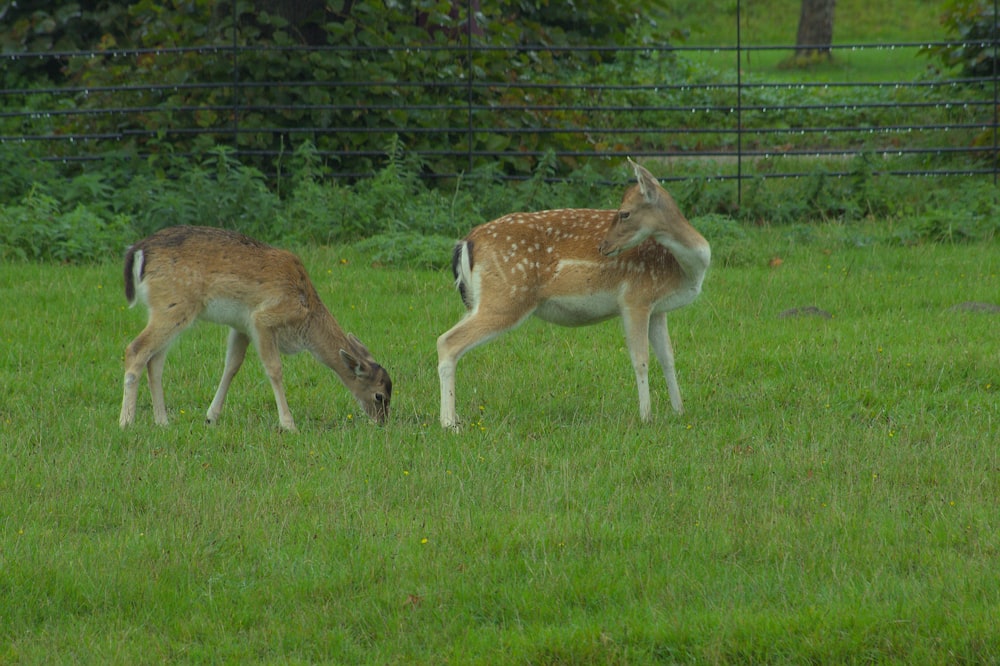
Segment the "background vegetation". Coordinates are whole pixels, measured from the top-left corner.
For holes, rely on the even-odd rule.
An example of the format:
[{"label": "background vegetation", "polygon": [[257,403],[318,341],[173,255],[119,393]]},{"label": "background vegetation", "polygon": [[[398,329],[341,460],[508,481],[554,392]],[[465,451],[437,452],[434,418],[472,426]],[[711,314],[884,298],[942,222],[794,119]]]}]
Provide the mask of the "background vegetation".
[{"label": "background vegetation", "polygon": [[[427,143],[450,141],[439,132],[412,133],[349,149],[377,178],[353,183],[328,178],[335,165],[322,156],[325,142],[345,140],[333,134],[285,145],[279,132],[247,133],[247,140],[282,144],[274,163],[236,157],[233,145],[215,143],[210,134],[157,136],[143,145],[145,159],[137,159],[136,146],[118,146],[99,162],[41,160],[37,147],[53,144],[9,141],[0,143],[0,257],[80,262],[114,257],[134,239],[171,223],[203,223],[230,226],[271,241],[355,244],[383,264],[427,266],[447,262],[447,246],[473,224],[511,210],[562,205],[614,206],[627,176],[618,163],[598,160],[570,165],[543,151],[538,158],[460,166],[416,156]],[[211,126],[228,122],[219,112],[221,88],[171,89],[197,71],[230,78],[232,63],[220,53],[172,51],[172,45],[229,43],[234,19],[246,44],[280,47],[254,53],[238,76],[248,82],[354,77],[390,81],[412,69],[427,69],[445,78],[455,78],[447,51],[427,50],[427,63],[397,49],[382,48],[378,58],[345,58],[341,51],[316,51],[304,60],[295,46],[334,43],[363,48],[401,42],[445,44],[461,38],[462,7],[424,1],[388,6],[376,12],[374,3],[324,4],[320,14],[292,20],[244,1],[221,8],[217,3],[110,3],[101,1],[52,7],[42,2],[3,6],[7,29],[0,34],[9,53],[66,48],[64,59],[5,59],[1,70],[7,90],[70,87],[93,92],[69,98],[79,111],[107,104],[108,85],[127,81],[164,83],[149,104],[199,116],[193,123]],[[670,186],[690,216],[720,215],[751,224],[793,224],[827,219],[848,223],[873,217],[899,219],[914,230],[906,242],[935,237],[978,238],[991,235],[995,209],[992,188],[963,177],[936,177],[931,188],[925,181],[876,175],[890,168],[881,157],[884,139],[857,133],[793,133],[782,135],[782,147],[748,133],[744,149],[775,152],[754,162],[754,172],[762,176],[789,170],[813,174],[803,179],[748,179],[737,197],[735,181],[713,180],[718,174],[735,175],[735,166],[714,160],[673,158],[651,166]],[[640,4],[625,1],[612,5],[583,2],[574,18],[545,3],[501,3],[475,23],[485,42],[514,45],[583,43],[732,43],[736,17],[734,2]],[[958,102],[982,98],[983,89],[973,83],[948,87],[949,103],[933,102],[933,89],[884,86],[856,89],[786,87],[749,89],[742,124],[746,131],[773,126],[767,107],[787,107],[779,121],[786,127],[835,126],[890,127],[907,122],[901,115],[907,104],[928,104],[926,121],[976,125],[976,109]],[[578,83],[631,80],[685,81],[690,84],[671,105],[711,108],[729,103],[718,89],[695,85],[731,77],[732,64],[707,51],[680,52],[674,57],[654,59],[641,51],[593,52],[587,65],[526,49],[516,64],[481,53],[484,78],[502,77],[512,69],[525,79],[555,77]],[[876,12],[870,4],[846,0],[838,6],[837,42],[848,43],[881,39],[913,42],[964,35],[989,19],[987,4],[966,1],[898,3]],[[981,68],[983,54],[914,48],[906,52],[876,52],[877,58],[840,51],[812,72],[791,72],[781,67],[782,50],[748,52],[745,75],[762,80],[886,79],[887,72],[915,80]],[[242,119],[265,126],[385,124],[375,111],[358,113],[394,90],[377,86],[362,90],[344,118],[313,118],[329,99],[285,98],[283,112]],[[776,0],[766,10],[750,4],[741,15],[745,43],[760,46],[777,45],[794,33],[797,2]],[[969,168],[968,147],[992,145],[992,131],[956,129],[940,154],[893,158],[892,170]],[[642,137],[638,150],[667,149],[674,155],[736,140],[724,130],[736,120],[712,121],[716,136],[698,130],[701,114],[684,114],[692,132]],[[639,120],[673,127],[675,116],[631,118],[626,110],[558,122],[632,126]],[[96,47],[154,49],[129,59],[72,57],[75,49]],[[663,104],[654,90],[623,91],[623,104],[639,109]],[[566,147],[550,134],[527,135],[525,152]],[[553,119],[532,115],[503,114],[512,125],[543,126]],[[420,176],[442,170],[459,172],[459,178],[429,183]],[[586,91],[567,89],[562,103],[586,105]],[[816,154],[847,148],[861,155],[851,160]],[[420,120],[434,127],[463,125],[454,119],[435,117]],[[4,95],[7,107],[45,97]],[[6,135],[17,136],[14,116],[0,116]],[[125,122],[164,122],[152,114],[129,117]],[[105,116],[79,113],[68,116],[92,124]],[[513,168],[528,181],[516,185],[505,179]],[[373,141],[367,134],[350,134],[350,141]],[[870,105],[857,110],[859,89]],[[302,87],[310,95],[330,94],[314,87]],[[789,158],[787,151],[818,151]],[[942,193],[961,187],[961,198]],[[989,150],[979,157],[988,169]],[[607,21],[590,20],[605,11]],[[414,118],[396,118],[408,127]]]},{"label": "background vegetation", "polygon": [[[235,148],[274,154],[301,140],[302,130],[317,148],[347,154],[345,168],[368,174],[379,163],[384,145],[373,145],[370,133],[325,130],[398,127],[410,150],[446,148],[456,141],[466,146],[468,88],[462,84],[471,68],[478,80],[504,84],[549,79],[570,72],[581,63],[538,49],[504,52],[475,52],[471,62],[462,47],[468,38],[466,3],[436,0],[319,2],[217,1],[168,2],[94,0],[56,5],[39,2],[4,3],[9,28],[0,32],[0,43],[8,53],[29,54],[56,51],[56,57],[14,57],[0,71],[3,88],[24,93],[4,95],[6,105],[40,109],[29,134],[129,137],[119,142],[107,141],[105,150],[159,154],[199,154],[212,148],[233,125],[234,103],[242,108]],[[569,43],[623,44],[642,9],[658,10],[636,0],[582,1],[570,5],[507,0],[487,3],[476,13],[473,37],[477,44],[502,47],[559,46]],[[72,90],[77,94],[59,100],[78,114],[46,113],[51,96],[32,91]],[[511,129],[538,122],[537,111],[500,115],[496,121]],[[494,132],[475,137],[475,150],[497,150],[506,141]],[[0,120],[3,134],[16,135],[20,119]],[[74,155],[78,147],[56,143],[44,149]],[[612,57],[587,53],[583,62],[592,65]],[[146,110],[128,114],[104,113],[123,106]],[[433,167],[454,172],[454,160],[443,159]],[[537,105],[561,101],[556,97],[538,95]],[[487,104],[489,91],[476,91],[477,103]],[[254,165],[268,172],[274,165],[263,159]],[[542,139],[534,138],[523,149],[536,150]],[[344,81],[361,83],[355,86],[329,85]],[[242,48],[237,59],[230,48]]]},{"label": "background vegetation", "polygon": [[[556,169],[561,177],[582,166],[576,152],[621,154],[733,152],[738,121],[748,150],[783,154],[792,151],[897,151],[909,137],[863,130],[913,126],[917,107],[921,125],[954,127],[941,134],[942,150],[901,163],[897,170],[993,161],[989,150],[972,157],[967,148],[993,145],[992,114],[978,85],[840,87],[748,87],[740,98],[743,114],[731,113],[736,76],[732,51],[690,48],[736,45],[736,2],[577,2],[569,4],[505,1],[481,9],[472,25],[472,44],[485,49],[467,51],[466,3],[417,0],[402,3],[257,1],[160,3],[91,1],[76,3],[6,2],[0,41],[8,58],[2,61],[0,131],[18,151],[56,160],[62,175],[78,176],[94,153],[153,162],[157,170],[183,169],[178,158],[197,161],[222,144],[238,150],[241,161],[273,178],[284,170],[289,154],[308,141],[340,175],[369,175],[385,165],[387,139],[394,131],[407,151],[424,155],[424,174],[467,174],[471,167],[499,169],[508,176],[525,177],[549,149],[563,155]],[[798,0],[772,0],[765,4],[746,3],[739,17],[745,55],[739,66],[746,84],[950,80],[953,75],[988,74],[989,52],[981,46],[983,26],[990,21],[987,3],[974,0],[880,4],[878,11],[856,0],[842,3],[838,9],[837,44],[908,42],[904,48],[841,49],[804,78],[800,70],[783,67],[797,18]],[[920,48],[919,43],[953,39],[977,41]],[[470,105],[479,120],[470,138]],[[622,89],[594,93],[609,81]],[[592,159],[590,167],[607,170],[607,162]],[[827,132],[788,131],[815,127],[835,129]]]}]

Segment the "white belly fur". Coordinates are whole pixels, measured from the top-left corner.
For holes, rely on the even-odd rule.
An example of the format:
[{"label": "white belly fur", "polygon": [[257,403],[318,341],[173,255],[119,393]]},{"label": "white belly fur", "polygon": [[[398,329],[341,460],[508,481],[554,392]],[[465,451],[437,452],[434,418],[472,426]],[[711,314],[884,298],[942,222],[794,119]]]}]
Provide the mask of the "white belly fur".
[{"label": "white belly fur", "polygon": [[249,334],[251,330],[249,312],[246,306],[238,301],[229,299],[220,298],[210,300],[199,318],[211,322],[231,327],[241,332]]},{"label": "white belly fur", "polygon": [[532,313],[537,317],[548,322],[564,326],[578,326],[596,323],[619,315],[620,309],[617,295],[612,293],[598,293],[584,296],[560,296],[547,299]]}]

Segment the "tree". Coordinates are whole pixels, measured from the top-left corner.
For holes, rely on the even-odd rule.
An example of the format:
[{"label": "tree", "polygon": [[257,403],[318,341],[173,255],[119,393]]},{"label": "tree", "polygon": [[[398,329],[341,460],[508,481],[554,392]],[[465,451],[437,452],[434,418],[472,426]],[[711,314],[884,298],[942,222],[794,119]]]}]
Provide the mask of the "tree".
[{"label": "tree", "polygon": [[822,59],[831,60],[832,56],[831,48],[833,37],[835,0],[802,0],[801,10],[796,43],[795,61],[800,65],[807,65]]}]

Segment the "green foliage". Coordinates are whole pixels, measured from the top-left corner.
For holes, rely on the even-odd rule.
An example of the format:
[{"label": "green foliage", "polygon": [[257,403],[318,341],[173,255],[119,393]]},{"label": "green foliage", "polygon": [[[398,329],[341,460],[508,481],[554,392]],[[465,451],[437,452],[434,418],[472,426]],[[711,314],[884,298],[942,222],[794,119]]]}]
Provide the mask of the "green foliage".
[{"label": "green foliage", "polygon": [[[127,11],[125,3],[105,1],[60,2],[55,3],[44,0],[6,0],[0,3],[0,20],[4,21],[0,33],[0,50],[4,53],[25,53],[70,52],[96,45],[101,39],[105,28],[119,28]],[[63,60],[54,58],[26,58],[7,61],[0,70],[0,79],[7,88],[43,87],[64,81]]]},{"label": "green foliage", "polygon": [[18,204],[0,207],[0,256],[9,259],[74,262],[109,259],[121,253],[131,230],[127,216],[118,214],[106,215],[84,205],[65,205],[53,195],[36,188],[29,191]]},{"label": "green foliage", "polygon": [[[510,1],[492,5],[476,17],[473,42],[503,49],[465,51],[464,5],[425,0],[402,3],[362,2],[313,4],[314,12],[292,16],[286,2],[156,2],[137,0],[121,5],[99,0],[79,4],[79,11],[52,11],[41,2],[6,7],[13,27],[5,33],[12,54],[57,44],[96,51],[96,56],[15,59],[1,71],[8,89],[71,84],[78,95],[29,94],[4,96],[10,107],[41,112],[27,117],[0,119],[0,131],[9,134],[117,137],[91,141],[54,141],[35,145],[51,159],[101,151],[150,155],[152,161],[168,163],[181,155],[197,160],[226,140],[242,152],[244,163],[270,175],[286,158],[289,147],[309,143],[339,171],[358,174],[376,173],[389,159],[382,144],[393,133],[408,150],[426,155],[421,170],[439,175],[468,175],[471,170],[490,169],[519,178],[536,172],[549,150],[561,153],[555,172],[561,177],[600,161],[573,157],[576,152],[702,152],[735,147],[737,119],[730,62],[722,72],[706,65],[704,56],[663,51],[664,42],[685,39],[683,23],[661,20],[668,12],[733,21],[732,6],[722,3],[646,5],[635,1],[554,3]],[[775,156],[788,151],[891,150],[908,139],[877,129],[911,124],[914,105],[920,104],[926,124],[957,124],[964,128],[934,135],[944,150],[933,160],[943,164],[969,158],[960,148],[992,145],[992,130],[980,131],[989,112],[982,104],[961,104],[976,91],[887,85],[867,87],[748,87],[742,99],[743,148]],[[489,128],[469,133],[469,104],[490,114]],[[578,53],[543,47],[562,44],[602,47]],[[859,127],[857,132],[813,132],[811,127]],[[80,163],[69,159],[60,170],[76,174]],[[106,111],[119,107],[143,109],[126,115]],[[656,50],[603,48],[609,46],[656,46]],[[465,86],[470,70],[476,82],[494,84]],[[120,49],[144,49],[123,57]],[[328,82],[364,82],[360,85],[333,85]],[[225,49],[239,47],[237,58]]]},{"label": "green foliage", "polygon": [[634,0],[574,0],[570,2],[538,2],[534,0],[509,0],[498,4],[510,6],[506,13],[516,17],[528,40],[542,34],[558,45],[601,42],[632,44],[636,43],[621,37],[637,22],[643,22],[655,27],[658,19],[665,17],[671,3],[664,0],[648,0],[641,2]]},{"label": "green foliage", "polygon": [[926,210],[909,225],[895,232],[901,242],[965,243],[989,241],[1000,237],[1000,205],[993,187],[989,184],[972,182],[962,192],[963,205],[958,206],[953,202],[954,193],[936,192],[931,194]]},{"label": "green foliage", "polygon": [[[0,251],[5,256],[34,260],[87,261],[114,255],[136,239],[166,226],[195,224],[235,228],[266,241],[297,244],[350,245],[384,265],[446,267],[450,259],[450,245],[476,225],[511,212],[569,207],[610,209],[617,206],[631,175],[623,165],[616,165],[614,182],[589,165],[561,180],[554,153],[544,154],[533,173],[522,182],[500,179],[495,168],[482,168],[433,189],[421,176],[425,164],[395,140],[385,150],[391,159],[374,177],[350,185],[326,180],[324,166],[312,144],[304,143],[285,161],[277,187],[272,191],[259,171],[236,160],[230,147],[213,148],[197,163],[180,158],[154,160],[144,164],[113,157],[68,180],[41,164],[0,148],[0,162],[11,165],[8,203],[0,205]],[[649,162],[690,219],[705,219],[717,262],[737,266],[757,258],[747,254],[739,224],[794,226],[829,221],[851,224],[870,219],[892,220],[899,243],[981,241],[997,236],[1000,217],[991,183],[963,178],[937,180],[932,188],[924,180],[879,177],[876,159],[865,154],[849,163],[813,163],[814,175],[803,178],[745,178],[741,201],[737,201],[734,181],[698,176],[698,167],[714,171],[716,165],[683,165],[684,180],[672,181],[670,168]]]},{"label": "green foliage", "polygon": [[435,269],[445,268],[449,263],[456,238],[433,234],[427,234],[410,231],[395,231],[369,238],[353,244],[353,248],[377,265],[412,268]]},{"label": "green foliage", "polygon": [[993,42],[996,38],[998,27],[998,17],[994,14],[995,4],[989,0],[949,0],[943,4],[944,10],[941,21],[950,42],[926,47],[921,52],[939,61],[945,70],[958,69],[963,76],[980,78],[994,76],[997,67],[995,46]]},{"label": "green foliage", "polygon": [[722,266],[731,267],[747,265],[761,261],[762,257],[756,254],[749,233],[736,219],[718,214],[709,214],[690,219],[691,224],[696,227],[703,236],[710,240],[713,266]]},{"label": "green foliage", "polygon": [[[994,198],[990,179],[971,179],[966,177],[902,178],[885,173],[891,164],[885,156],[864,153],[850,160],[776,156],[746,164],[743,169],[741,195],[737,194],[736,169],[726,173],[726,165],[691,161],[673,162],[658,171],[690,217],[719,213],[752,225],[790,225],[832,221],[851,223],[869,219],[899,219],[910,225],[933,209],[947,209],[959,216],[966,215],[980,216],[979,209]],[[811,174],[799,177],[778,177],[783,172]],[[676,182],[668,180],[676,173],[686,174],[684,178]],[[731,178],[723,180],[713,176],[721,171]]]},{"label": "green foliage", "polygon": [[50,183],[55,181],[58,176],[57,171],[53,164],[35,159],[21,143],[4,142],[0,147],[0,172],[3,176],[0,180],[0,202],[6,203],[19,200],[34,188],[37,183]]},{"label": "green foliage", "polygon": [[163,227],[179,224],[197,224],[241,229],[246,233],[266,239],[279,237],[284,230],[278,219],[278,199],[267,187],[263,175],[256,169],[242,164],[233,157],[233,148],[219,147],[209,151],[203,160],[195,164],[177,163],[164,176],[148,171],[136,175],[122,191],[117,206],[131,215],[136,233],[145,235]]},{"label": "green foliage", "polygon": [[[987,0],[948,0],[944,5],[944,13],[941,20],[950,43],[932,45],[921,49],[921,53],[939,62],[944,72],[957,71],[961,76],[984,79],[997,75],[1000,65],[997,61],[996,41],[1000,24],[995,13],[995,3]],[[993,148],[996,143],[996,127],[987,127],[967,141],[968,145],[984,148]],[[993,149],[979,154],[984,159],[994,163],[1000,158]],[[972,95],[982,95],[977,86],[969,86]]]},{"label": "green foliage", "polygon": [[[468,105],[520,104],[534,96],[530,86],[540,81],[559,80],[561,72],[580,68],[581,62],[540,49],[508,51],[500,58],[493,50],[466,52],[465,5],[428,0],[388,3],[371,1],[331,4],[314,15],[285,18],[294,9],[281,3],[241,2],[222,5],[208,1],[159,3],[142,0],[125,3],[91,2],[73,12],[28,11],[13,4],[6,9],[15,19],[12,30],[4,34],[12,53],[62,44],[68,51],[98,52],[57,61],[52,58],[17,58],[15,67],[1,75],[7,88],[29,88],[39,84],[43,67],[47,84],[72,85],[87,91],[73,99],[61,98],[80,113],[32,118],[30,133],[119,136],[101,146],[162,154],[202,154],[238,123],[237,148],[257,156],[255,167],[270,169],[269,157],[280,153],[285,143],[312,142],[320,152],[337,153],[340,169],[364,174],[376,171],[381,161],[370,142],[395,130],[410,150],[436,154],[425,168],[445,174],[464,170],[468,151],[510,151],[503,164],[506,171],[526,173],[534,167],[533,155],[550,143],[545,133],[512,134],[525,128],[544,128],[582,119],[580,113],[546,112],[545,105],[569,106],[572,95],[564,91],[540,92],[534,110],[497,115],[498,132],[467,133]],[[474,39],[492,46],[512,47],[521,44],[580,43],[581,31],[613,44],[629,36],[626,28],[649,9],[636,0],[617,0],[611,5],[583,0],[566,13],[552,5],[520,2],[499,3],[477,13]],[[505,83],[500,100],[494,90],[464,86],[471,69],[477,80]],[[78,148],[67,141],[52,145],[54,155],[72,155]],[[38,104],[46,98],[28,94],[9,103]],[[125,116],[105,111],[123,106],[145,109]],[[143,49],[139,54],[122,57],[117,49]],[[219,46],[242,48],[237,59]],[[326,85],[330,82],[368,82],[358,86]],[[233,116],[232,106],[250,110]],[[195,131],[170,132],[174,128],[190,128]]]}]

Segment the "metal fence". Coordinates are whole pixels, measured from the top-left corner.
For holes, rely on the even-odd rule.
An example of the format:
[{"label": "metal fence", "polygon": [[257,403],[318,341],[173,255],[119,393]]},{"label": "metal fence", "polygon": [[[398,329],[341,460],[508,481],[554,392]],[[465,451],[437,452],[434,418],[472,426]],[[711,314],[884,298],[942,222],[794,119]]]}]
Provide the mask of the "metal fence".
[{"label": "metal fence", "polygon": [[[548,152],[567,165],[631,157],[656,157],[671,167],[666,178],[696,175],[724,179],[801,177],[821,169],[832,175],[848,175],[861,158],[873,172],[901,176],[972,176],[997,180],[1000,85],[996,71],[991,79],[851,80],[768,82],[743,74],[743,63],[770,50],[793,51],[794,46],[747,47],[740,44],[709,47],[596,47],[549,49],[543,55],[560,60],[562,70],[577,73],[566,80],[544,80],[520,74],[505,80],[478,77],[473,63],[477,57],[516,61],[543,49],[497,47],[470,41],[457,46],[393,47],[416,57],[432,55],[462,64],[453,78],[395,78],[391,80],[248,80],[238,74],[267,54],[268,49],[225,45],[173,49],[7,54],[4,62],[36,57],[60,63],[76,57],[107,62],[199,57],[215,64],[211,79],[178,82],[19,88],[0,90],[0,143],[24,145],[43,158],[76,165],[101,158],[121,148],[146,159],[172,140],[184,138],[182,155],[194,156],[202,145],[230,145],[239,159],[272,165],[303,140],[313,142],[335,177],[358,178],[379,167],[394,136],[428,165],[427,175],[445,178],[489,162],[506,164],[508,177],[524,176]],[[833,58],[873,51],[920,50],[926,43],[836,45]],[[383,57],[388,49],[294,48],[287,50],[306,60],[316,50],[346,58]],[[291,112],[306,110],[307,123],[287,121]],[[641,68],[620,68],[621,60],[642,61]],[[696,66],[708,55],[723,66]],[[228,80],[218,77],[221,62],[232,75]],[[310,94],[320,92],[321,103],[310,104]]]}]

